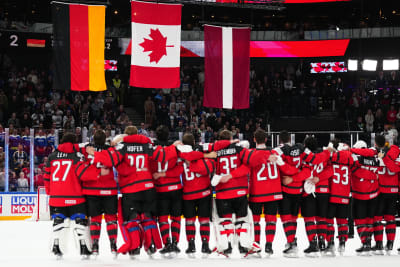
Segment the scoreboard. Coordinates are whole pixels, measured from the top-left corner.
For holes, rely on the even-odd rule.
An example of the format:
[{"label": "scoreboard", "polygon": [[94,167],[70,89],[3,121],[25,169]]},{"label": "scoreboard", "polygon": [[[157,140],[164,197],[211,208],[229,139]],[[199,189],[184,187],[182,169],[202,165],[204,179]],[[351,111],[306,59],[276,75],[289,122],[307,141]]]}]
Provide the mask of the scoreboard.
[{"label": "scoreboard", "polygon": [[[8,31],[2,30],[0,33],[0,48],[7,51],[9,50],[28,49],[51,49],[52,45],[53,39],[51,34],[42,33],[20,32],[12,31]],[[119,52],[118,42],[118,38],[105,38],[105,52]]]}]

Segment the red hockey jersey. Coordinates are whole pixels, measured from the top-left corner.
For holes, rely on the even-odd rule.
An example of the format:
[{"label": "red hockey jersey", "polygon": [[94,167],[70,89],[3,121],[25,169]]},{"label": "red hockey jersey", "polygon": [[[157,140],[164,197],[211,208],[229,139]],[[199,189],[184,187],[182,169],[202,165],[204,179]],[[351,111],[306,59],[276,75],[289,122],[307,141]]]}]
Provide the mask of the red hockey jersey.
[{"label": "red hockey jersey", "polygon": [[151,140],[145,136],[139,135],[131,135],[124,138],[124,142],[120,143],[114,148],[109,149],[94,153],[94,163],[100,162],[102,164],[107,167],[111,167],[115,166],[118,172],[118,177],[120,189],[122,193],[133,193],[148,190],[154,188],[154,184],[151,171],[150,172],[149,161],[151,159],[163,163],[177,156],[175,145],[163,148],[159,146],[155,147],[151,144]]},{"label": "red hockey jersey", "polygon": [[366,148],[364,149],[352,149],[354,162],[355,162],[352,169],[352,194],[353,198],[361,200],[367,200],[372,199],[378,196],[379,192],[379,188],[378,177],[377,173],[379,168],[379,162],[376,157],[371,157],[372,154],[376,154],[376,150]]},{"label": "red hockey jersey", "polygon": [[319,163],[304,162],[305,165],[311,169],[311,176],[314,177],[318,177],[319,181],[316,185],[315,192],[318,193],[329,193],[329,180],[333,175],[333,169],[331,165],[327,163],[329,163],[330,153],[327,149],[322,152],[313,154],[316,155],[314,156],[321,159]]},{"label": "red hockey jersey", "polygon": [[300,171],[296,168],[284,162],[280,165],[267,161],[271,154],[276,154],[276,152],[268,150],[266,149],[254,149],[260,153],[264,154],[264,162],[257,160],[259,159],[250,158],[250,163],[251,171],[250,175],[249,198],[249,202],[267,202],[279,200],[283,198],[282,192],[281,177],[281,173],[284,175],[292,176],[298,173]]},{"label": "red hockey jersey", "polygon": [[[118,189],[117,184],[114,177],[114,173],[112,168],[109,168],[109,175],[100,175],[100,171],[103,166],[98,163],[94,165],[97,168],[92,168],[91,171],[88,170],[89,166],[83,165],[77,169],[78,178],[83,181],[82,187],[84,195],[89,195],[104,196],[115,195],[118,193]],[[97,152],[110,148],[107,146],[102,147],[96,146],[98,147],[94,146]],[[93,156],[86,156],[89,163]]]},{"label": "red hockey jersey", "polygon": [[[214,160],[201,158],[202,159],[197,159],[198,157],[194,156],[196,152],[190,152],[186,153],[181,153],[179,156],[185,160],[180,163],[183,167],[182,182],[183,180],[183,200],[190,200],[199,199],[207,196],[211,194],[211,175],[214,171],[215,167],[215,163]],[[185,162],[188,161],[189,165]]]},{"label": "red hockey jersey", "polygon": [[340,152],[333,153],[331,157],[331,165],[333,169],[333,175],[332,180],[331,178],[329,182],[330,190],[330,202],[332,203],[345,204],[349,204],[350,200],[351,182],[351,168],[354,163],[352,155],[350,151],[338,151]]},{"label": "red hockey jersey", "polygon": [[[391,194],[398,194],[399,190],[399,180],[398,171],[394,170],[395,171],[391,171],[391,169],[396,169],[392,166],[397,165],[396,162],[399,158],[397,158],[394,160],[389,160],[390,155],[388,155],[384,161],[385,165],[380,167],[378,172],[379,190],[380,193]],[[389,153],[390,148],[385,148],[381,150],[378,150],[378,153],[381,152],[385,154],[385,155]]]},{"label": "red hockey jersey", "polygon": [[44,181],[47,194],[50,196],[49,205],[59,207],[70,206],[80,204],[85,202],[85,198],[82,191],[81,183],[75,171],[80,168],[80,165],[88,164],[85,161],[84,155],[74,150],[74,145],[71,143],[65,143],[59,145],[55,151],[49,155],[47,164],[44,173]]}]

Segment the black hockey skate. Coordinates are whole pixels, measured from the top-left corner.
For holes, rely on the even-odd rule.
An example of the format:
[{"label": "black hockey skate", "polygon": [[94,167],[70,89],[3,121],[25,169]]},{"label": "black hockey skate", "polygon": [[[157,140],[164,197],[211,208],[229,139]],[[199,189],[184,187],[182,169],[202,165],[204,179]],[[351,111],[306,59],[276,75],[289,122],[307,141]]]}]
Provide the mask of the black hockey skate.
[{"label": "black hockey skate", "polygon": [[166,258],[170,258],[171,257],[172,247],[172,243],[170,238],[168,236],[166,244],[163,246],[165,247],[160,250],[160,255],[161,253],[162,257]]},{"label": "black hockey skate", "polygon": [[88,260],[90,257],[91,253],[87,246],[88,245],[86,245],[84,240],[80,240],[80,253],[82,260]]},{"label": "black hockey skate", "polygon": [[381,241],[376,241],[375,246],[374,245],[371,249],[373,254],[376,255],[384,255],[384,251],[383,242]]},{"label": "black hockey skate", "polygon": [[52,250],[53,254],[55,255],[57,260],[63,259],[62,258],[63,254],[60,249],[58,240],[55,240],[54,243]]},{"label": "black hockey skate", "polygon": [[238,245],[239,253],[243,255],[243,254],[247,254],[248,253],[248,249],[242,246],[241,246],[240,242]]},{"label": "black hockey skate", "polygon": [[96,256],[94,257],[98,256],[99,252],[99,241],[98,239],[94,239],[92,245],[92,255]]},{"label": "black hockey skate", "polygon": [[371,240],[369,239],[367,239],[362,245],[359,249],[356,250],[357,255],[362,256],[371,256]]},{"label": "black hockey skate", "polygon": [[267,242],[265,245],[265,252],[267,257],[270,257],[273,253],[272,244],[271,242]]},{"label": "black hockey skate", "polygon": [[146,252],[147,252],[147,253],[151,259],[153,258],[153,254],[155,254],[157,250],[156,246],[155,245],[153,241],[149,247]]},{"label": "black hockey skate", "polygon": [[201,250],[202,254],[202,258],[207,258],[212,252],[209,247],[209,243],[207,239],[205,238],[203,238],[202,241],[202,246]]},{"label": "black hockey skate", "polygon": [[325,240],[323,236],[319,236],[318,241],[318,247],[321,252],[322,252],[326,249],[326,245]]},{"label": "black hockey skate", "polygon": [[135,259],[136,256],[140,255],[140,247],[137,248],[129,251],[129,256],[131,259]]},{"label": "black hockey skate", "polygon": [[345,237],[341,237],[339,241],[339,244],[338,251],[340,255],[343,255],[345,251],[345,247],[346,241]]},{"label": "black hockey skate", "polygon": [[116,258],[118,253],[117,252],[117,245],[115,239],[111,239],[110,242],[110,249],[112,254],[114,258]]},{"label": "black hockey skate", "polygon": [[388,240],[385,247],[385,250],[388,255],[390,255],[392,250],[393,250],[393,241]]},{"label": "black hockey skate", "polygon": [[329,257],[334,257],[336,256],[335,251],[335,245],[333,240],[331,240],[328,244],[326,248],[323,252],[323,255]]},{"label": "black hockey skate", "polygon": [[315,236],[314,238],[310,243],[308,248],[304,250],[304,253],[306,257],[318,257],[318,253],[319,251],[317,239]]},{"label": "black hockey skate", "polygon": [[190,258],[195,258],[195,255],[194,255],[196,251],[195,244],[195,240],[192,238],[191,238],[188,243],[188,247],[185,252],[188,256]]},{"label": "black hockey skate", "polygon": [[283,252],[284,257],[293,258],[297,258],[298,256],[298,252],[297,243],[296,239],[292,242],[287,244],[287,247]]},{"label": "black hockey skate", "polygon": [[177,242],[176,238],[173,237],[172,241],[171,250],[175,255],[176,257],[176,254],[180,253],[180,250],[178,246],[178,240]]}]

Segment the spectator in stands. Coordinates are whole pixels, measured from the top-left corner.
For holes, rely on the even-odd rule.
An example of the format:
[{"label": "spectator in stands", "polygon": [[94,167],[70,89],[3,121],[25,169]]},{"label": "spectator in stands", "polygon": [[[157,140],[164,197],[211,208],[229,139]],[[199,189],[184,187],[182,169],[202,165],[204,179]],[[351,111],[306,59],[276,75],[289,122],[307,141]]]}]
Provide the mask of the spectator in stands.
[{"label": "spectator in stands", "polygon": [[46,155],[47,145],[47,139],[46,135],[43,130],[44,129],[39,129],[39,130],[34,139],[35,149],[36,162],[39,163],[41,163],[43,159]]},{"label": "spectator in stands", "polygon": [[6,115],[7,115],[8,105],[8,99],[5,93],[4,94],[4,90],[0,90],[0,122],[3,122]]},{"label": "spectator in stands", "polygon": [[12,156],[13,168],[14,169],[19,171],[22,170],[23,167],[28,164],[29,159],[27,154],[24,150],[23,152],[23,148],[22,144],[19,144],[18,147],[17,151],[14,152]]},{"label": "spectator in stands", "polygon": [[382,110],[379,108],[378,108],[375,114],[375,125],[374,127],[376,132],[378,132],[383,131],[385,120]]},{"label": "spectator in stands", "polygon": [[5,174],[4,169],[2,166],[0,169],[0,192],[4,191],[5,189]]},{"label": "spectator in stands", "polygon": [[368,109],[366,116],[365,114],[366,130],[368,132],[373,132],[374,128],[374,116],[371,109]]},{"label": "spectator in stands", "polygon": [[149,133],[146,128],[144,123],[143,122],[140,124],[140,128],[138,130],[138,134],[141,134],[145,136],[149,137]]},{"label": "spectator in stands", "polygon": [[25,128],[26,127],[30,128],[32,127],[32,123],[31,119],[29,115],[29,113],[25,112],[23,115],[22,119],[20,120],[20,124],[21,128]]},{"label": "spectator in stands", "polygon": [[48,161],[48,157],[47,156],[43,158],[43,163],[40,163],[38,166],[39,170],[40,168],[42,172],[43,172]]},{"label": "spectator in stands", "polygon": [[394,125],[396,121],[396,117],[397,113],[394,106],[392,105],[391,104],[390,109],[387,113],[386,119],[387,117],[387,122],[392,125]]},{"label": "spectator in stands", "polygon": [[153,125],[153,121],[155,114],[155,105],[150,96],[149,96],[145,102],[144,104],[145,116],[145,123],[148,125]]},{"label": "spectator in stands", "polygon": [[39,168],[36,169],[36,174],[34,178],[34,182],[35,190],[40,186],[44,186],[43,173],[41,169]]},{"label": "spectator in stands", "polygon": [[25,176],[24,172],[20,172],[19,174],[19,178],[17,180],[17,191],[22,192],[28,192],[29,190],[29,185],[28,180]]},{"label": "spectator in stands", "polygon": [[8,125],[10,126],[11,124],[15,126],[16,128],[20,128],[20,122],[18,118],[17,117],[16,113],[14,113],[16,112],[12,113],[11,117],[8,121]]}]

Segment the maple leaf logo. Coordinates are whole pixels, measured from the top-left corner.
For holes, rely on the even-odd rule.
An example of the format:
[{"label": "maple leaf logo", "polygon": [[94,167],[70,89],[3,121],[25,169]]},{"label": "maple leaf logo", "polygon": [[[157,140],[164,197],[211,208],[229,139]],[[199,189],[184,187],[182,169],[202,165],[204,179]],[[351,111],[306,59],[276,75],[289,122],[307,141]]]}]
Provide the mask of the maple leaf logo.
[{"label": "maple leaf logo", "polygon": [[144,48],[143,52],[150,52],[148,56],[150,57],[150,63],[153,62],[158,63],[161,59],[162,57],[167,55],[166,48],[169,47],[173,47],[172,45],[168,46],[167,44],[166,46],[167,38],[168,37],[164,37],[161,32],[157,29],[151,29],[148,37],[150,37],[149,39],[145,38],[143,42],[139,44],[140,46]]}]

